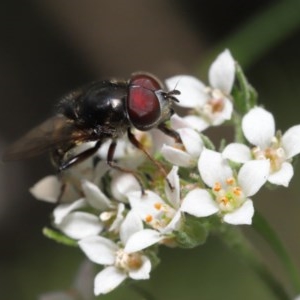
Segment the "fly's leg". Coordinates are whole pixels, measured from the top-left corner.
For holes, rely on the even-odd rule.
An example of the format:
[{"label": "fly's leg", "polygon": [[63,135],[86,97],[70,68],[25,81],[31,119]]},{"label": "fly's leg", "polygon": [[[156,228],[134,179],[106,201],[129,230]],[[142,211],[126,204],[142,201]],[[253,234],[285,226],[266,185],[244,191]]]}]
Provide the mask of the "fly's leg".
[{"label": "fly's leg", "polygon": [[131,143],[137,148],[145,153],[145,154],[157,167],[166,180],[168,185],[169,186],[172,191],[174,188],[169,181],[167,177],[167,173],[163,166],[156,160],[152,157],[152,156],[143,146],[136,138],[132,132],[128,128],[128,137]]},{"label": "fly's leg", "polygon": [[162,124],[158,125],[158,129],[160,130],[167,135],[171,137],[175,140],[175,142],[183,144],[182,143],[182,141],[178,132],[177,132],[173,129],[168,127],[165,123],[160,123]]},{"label": "fly's leg", "polygon": [[97,141],[95,145],[93,147],[86,150],[72,157],[68,160],[64,162],[62,162],[59,166],[59,171],[63,171],[69,168],[82,162],[88,158],[93,155],[97,152],[101,145],[101,141]]}]

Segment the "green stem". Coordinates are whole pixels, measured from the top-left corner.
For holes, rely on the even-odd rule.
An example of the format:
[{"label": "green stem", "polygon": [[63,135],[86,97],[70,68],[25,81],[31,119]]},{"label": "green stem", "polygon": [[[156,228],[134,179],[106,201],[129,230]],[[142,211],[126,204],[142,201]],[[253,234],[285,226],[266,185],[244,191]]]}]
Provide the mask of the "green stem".
[{"label": "green stem", "polygon": [[253,221],[253,226],[256,231],[263,237],[272,248],[280,260],[286,271],[293,288],[295,294],[300,294],[300,277],[298,272],[286,249],[276,233],[271,227],[265,218],[260,214],[256,211]]},{"label": "green stem", "polygon": [[242,233],[238,228],[225,224],[217,231],[222,241],[231,249],[235,251],[238,255],[238,257],[242,258],[245,263],[249,265],[271,290],[276,298],[282,300],[289,300],[292,298],[290,296],[284,288],[273,275],[256,254],[255,249],[251,246]]},{"label": "green stem", "polygon": [[241,123],[242,118],[236,113],[234,113],[233,118],[233,123],[235,131],[234,142],[239,143],[245,143],[245,139],[243,133]]}]

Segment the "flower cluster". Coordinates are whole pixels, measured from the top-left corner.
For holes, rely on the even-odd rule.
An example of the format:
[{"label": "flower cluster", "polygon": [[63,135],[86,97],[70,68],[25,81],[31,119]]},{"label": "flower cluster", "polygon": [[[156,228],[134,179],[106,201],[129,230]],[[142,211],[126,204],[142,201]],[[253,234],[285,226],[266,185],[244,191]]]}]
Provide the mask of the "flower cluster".
[{"label": "flower cluster", "polygon": [[[266,183],[276,185],[288,186],[293,174],[292,158],[300,152],[300,125],[293,126],[283,134],[275,129],[274,118],[271,113],[256,104],[256,94],[229,51],[225,49],[212,64],[209,70],[209,87],[193,76],[180,75],[167,79],[166,84],[169,90],[176,89],[180,91],[178,106],[185,108],[188,115],[181,117],[176,114],[171,117],[170,124],[180,135],[182,143],[172,141],[156,132],[135,132],[135,135],[168,174],[165,178],[158,169],[124,138],[118,143],[117,156],[117,163],[132,169],[133,173],[122,172],[109,168],[105,163],[107,145],[102,146],[96,158],[89,159],[58,176],[48,176],[32,187],[31,192],[36,198],[60,204],[53,210],[53,226],[55,230],[49,230],[47,234],[57,240],[77,244],[90,260],[104,267],[95,277],[94,286],[95,295],[104,294],[114,289],[126,279],[140,280],[149,278],[151,269],[157,264],[157,248],[161,245],[190,248],[204,243],[209,232],[225,224],[236,225],[251,224],[254,213],[254,204],[252,198]],[[203,131],[210,127],[219,126],[225,122],[232,125],[236,133],[235,140],[230,143],[222,140],[219,150]],[[145,191],[140,188],[141,181]]]}]

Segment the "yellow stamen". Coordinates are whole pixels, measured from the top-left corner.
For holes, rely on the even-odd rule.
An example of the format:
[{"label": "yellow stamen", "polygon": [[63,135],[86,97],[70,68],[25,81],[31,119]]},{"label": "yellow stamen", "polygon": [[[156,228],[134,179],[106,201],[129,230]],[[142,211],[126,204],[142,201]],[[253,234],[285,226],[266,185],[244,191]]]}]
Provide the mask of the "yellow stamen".
[{"label": "yellow stamen", "polygon": [[160,210],[162,206],[162,204],[158,202],[154,204],[155,209]]},{"label": "yellow stamen", "polygon": [[225,196],[221,198],[221,202],[225,205],[229,202],[229,199]]},{"label": "yellow stamen", "polygon": [[128,267],[131,269],[135,270],[140,268],[142,264],[142,261],[141,256],[135,253],[134,254],[130,254],[128,258]]},{"label": "yellow stamen", "polygon": [[226,182],[228,185],[233,185],[235,181],[233,177],[231,177],[227,179]]},{"label": "yellow stamen", "polygon": [[233,187],[233,192],[236,196],[240,196],[242,191],[241,192],[241,188],[239,187],[235,187],[234,189]]},{"label": "yellow stamen", "polygon": [[152,215],[147,215],[145,218],[145,222],[150,223],[153,219]]},{"label": "yellow stamen", "polygon": [[213,189],[215,192],[219,192],[221,189],[221,184],[218,182],[216,182],[213,188]]}]

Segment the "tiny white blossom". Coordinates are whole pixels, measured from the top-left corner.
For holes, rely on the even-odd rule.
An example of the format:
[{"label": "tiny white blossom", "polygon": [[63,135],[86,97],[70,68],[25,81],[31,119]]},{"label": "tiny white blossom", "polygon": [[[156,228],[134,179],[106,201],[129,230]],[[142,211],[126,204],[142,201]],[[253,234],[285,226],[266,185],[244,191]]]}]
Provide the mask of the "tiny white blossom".
[{"label": "tiny white blossom", "polygon": [[198,205],[202,207],[206,205],[206,200],[202,198],[203,194],[201,189],[195,189],[190,191],[182,200],[180,196],[180,185],[178,173],[178,167],[173,167],[167,178],[172,186],[172,190],[166,183],[165,188],[165,192],[167,200],[163,200],[159,195],[151,191],[146,191],[145,195],[134,193],[128,194],[129,201],[132,207],[132,210],[136,212],[145,223],[154,229],[145,229],[138,232],[133,235],[125,248],[131,251],[138,251],[157,243],[164,243],[169,244],[169,239],[168,238],[174,230],[179,230],[182,222],[182,213],[185,212],[198,217],[201,216],[206,216],[216,212],[217,210],[212,211],[210,206],[204,213],[199,212]]},{"label": "tiny white blossom", "polygon": [[[227,158],[235,162],[244,163],[251,160],[270,160],[270,165],[268,179],[269,182],[277,185],[289,186],[288,185],[294,173],[292,164],[291,163],[292,157],[300,153],[300,125],[293,126],[289,129],[281,136],[275,132],[275,123],[273,115],[261,107],[255,107],[248,112],[244,117],[242,121],[242,129],[246,139],[254,146],[250,148],[245,145],[236,143],[229,144],[223,151],[223,157]],[[260,172],[259,168],[256,172]]]},{"label": "tiny white blossom", "polygon": [[151,268],[151,263],[148,257],[141,252],[135,252],[125,251],[126,244],[134,233],[138,232],[143,229],[143,225],[139,217],[136,216],[134,212],[130,211],[127,215],[121,226],[120,233],[120,245],[106,238],[99,236],[93,236],[85,238],[79,241],[79,246],[91,261],[105,266],[103,270],[96,275],[94,283],[94,291],[95,295],[106,294],[115,288],[124,281],[127,277],[138,280],[148,279]]},{"label": "tiny white blossom", "polygon": [[180,221],[181,217],[180,206],[180,189],[178,171],[178,167],[174,166],[170,173],[168,174],[167,179],[173,188],[172,190],[166,182],[165,187],[165,193],[167,197],[167,201],[163,200],[159,195],[152,191],[147,190],[144,195],[140,192],[134,192],[127,194],[132,210],[136,212],[144,222],[154,229],[164,234],[170,233],[178,228]]},{"label": "tiny white blossom", "polygon": [[184,118],[192,127],[199,131],[203,131],[210,126],[216,126],[221,124],[226,120],[230,120],[233,109],[233,105],[230,99],[230,95],[235,77],[235,63],[229,50],[226,50],[220,54],[212,64],[209,70],[209,86],[205,86],[201,81],[194,77],[185,75],[174,76],[166,80],[167,87],[171,90],[175,88],[182,92],[177,97],[179,101],[178,105],[187,108],[191,108],[195,111],[196,115],[188,116]]},{"label": "tiny white blossom", "polygon": [[193,167],[197,165],[197,162],[203,147],[203,143],[198,133],[194,130],[190,128],[181,128],[177,130],[179,134],[183,144],[176,144],[172,146],[164,144],[161,150],[161,152],[165,158],[167,160],[174,165],[185,167]]},{"label": "tiny white blossom", "polygon": [[[251,224],[254,212],[253,203],[249,197],[256,193],[266,181],[270,163],[268,160],[260,161],[251,161],[244,164],[239,171],[237,177],[235,178],[232,170],[227,162],[220,153],[210,150],[204,149],[199,160],[198,166],[201,177],[207,186],[211,187],[211,193],[203,192],[202,199],[200,197],[199,203],[197,207],[199,216],[212,214],[218,212],[222,217],[225,222],[236,225],[241,224]],[[262,170],[257,175],[257,169]],[[206,205],[200,206],[201,201]]]}]

